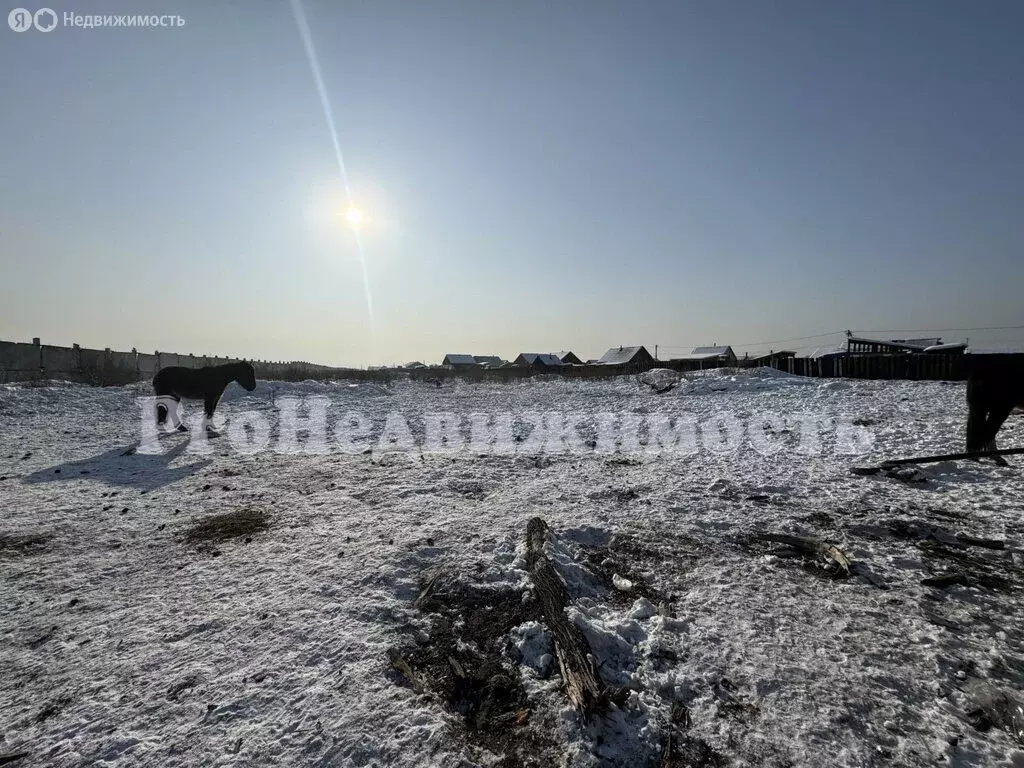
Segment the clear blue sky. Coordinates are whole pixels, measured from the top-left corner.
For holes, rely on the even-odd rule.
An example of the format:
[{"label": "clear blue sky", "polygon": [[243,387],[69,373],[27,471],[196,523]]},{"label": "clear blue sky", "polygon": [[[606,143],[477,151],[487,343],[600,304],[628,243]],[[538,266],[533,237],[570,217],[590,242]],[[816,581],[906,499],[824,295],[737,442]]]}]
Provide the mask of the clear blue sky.
[{"label": "clear blue sky", "polygon": [[[0,30],[0,286],[0,338],[63,343],[353,364],[438,360],[447,352],[495,354],[572,349],[586,359],[620,343],[671,346],[773,340],[834,330],[957,328],[1024,324],[1024,6],[1015,0],[839,3],[814,0],[690,2],[370,0],[304,2],[356,203],[369,217],[361,232],[376,319],[371,333],[355,236],[340,216],[346,205],[333,143],[289,2],[111,2],[96,0],[56,12],[180,14],[183,28]],[[1024,330],[994,340],[1024,341]]]}]

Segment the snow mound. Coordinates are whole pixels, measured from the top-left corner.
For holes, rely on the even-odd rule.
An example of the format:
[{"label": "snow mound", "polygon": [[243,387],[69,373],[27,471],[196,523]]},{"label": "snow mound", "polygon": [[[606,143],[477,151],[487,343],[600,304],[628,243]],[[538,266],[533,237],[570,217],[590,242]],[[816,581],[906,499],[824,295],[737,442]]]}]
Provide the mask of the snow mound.
[{"label": "snow mound", "polygon": [[681,378],[680,374],[674,370],[661,368],[657,368],[648,371],[640,375],[639,379],[640,383],[650,387],[655,393],[660,393],[669,391],[679,383]]},{"label": "snow mound", "polygon": [[816,380],[798,376],[767,367],[759,367],[747,369],[724,368],[695,372],[687,376],[685,389],[688,394],[705,394],[717,392],[742,392],[779,390],[797,386],[816,385]]}]

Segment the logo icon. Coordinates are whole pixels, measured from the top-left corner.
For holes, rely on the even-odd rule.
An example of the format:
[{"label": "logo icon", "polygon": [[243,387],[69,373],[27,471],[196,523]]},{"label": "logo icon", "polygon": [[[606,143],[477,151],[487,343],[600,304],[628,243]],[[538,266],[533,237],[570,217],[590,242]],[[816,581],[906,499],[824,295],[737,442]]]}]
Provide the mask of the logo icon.
[{"label": "logo icon", "polygon": [[25,8],[16,8],[11,10],[8,16],[8,23],[11,29],[17,32],[24,32],[31,28],[33,24],[33,14]]},{"label": "logo icon", "polygon": [[40,8],[34,15],[33,21],[36,28],[42,32],[48,32],[53,30],[57,24],[57,17],[55,12],[49,8]]}]

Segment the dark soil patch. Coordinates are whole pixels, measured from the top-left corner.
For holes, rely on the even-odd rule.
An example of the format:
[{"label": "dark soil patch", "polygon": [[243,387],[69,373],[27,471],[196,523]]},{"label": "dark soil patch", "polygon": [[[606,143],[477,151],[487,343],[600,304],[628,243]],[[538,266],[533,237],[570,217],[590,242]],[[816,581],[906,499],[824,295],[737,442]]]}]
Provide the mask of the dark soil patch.
[{"label": "dark soil patch", "polygon": [[539,618],[539,609],[535,602],[524,603],[522,592],[512,589],[474,585],[453,576],[432,578],[425,583],[417,605],[430,621],[428,637],[408,640],[391,652],[391,662],[400,681],[418,691],[435,696],[451,711],[460,715],[465,727],[464,738],[472,745],[500,756],[494,765],[503,768],[555,765],[559,756],[559,746],[530,723],[530,706],[518,671],[510,660],[511,649],[508,634],[516,626]]},{"label": "dark soil patch", "polygon": [[45,705],[42,710],[35,715],[34,720],[37,723],[42,723],[57,715],[71,702],[71,698],[63,697],[55,700]]},{"label": "dark soil patch", "polygon": [[457,479],[449,481],[449,487],[453,492],[472,499],[481,500],[485,498],[489,492],[489,488],[485,486],[482,482],[475,480],[462,480]]},{"label": "dark soil patch", "polygon": [[918,542],[918,548],[925,557],[925,563],[930,576],[921,582],[926,585],[942,588],[955,585],[974,586],[999,592],[1009,592],[1024,582],[1024,573],[1008,558],[983,550],[952,546],[932,540]]},{"label": "dark soil patch", "polygon": [[186,532],[184,539],[187,543],[220,543],[234,538],[250,536],[269,528],[270,522],[268,516],[262,510],[248,509],[242,509],[231,512],[214,515],[207,518],[198,523]]},{"label": "dark soil patch", "polygon": [[49,534],[12,534],[0,533],[0,556],[27,556],[43,552],[50,539]]},{"label": "dark soil patch", "polygon": [[622,488],[608,488],[593,492],[587,496],[592,500],[609,500],[621,504],[632,502],[639,498],[642,494],[647,492],[648,488],[627,487]]},{"label": "dark soil patch", "polygon": [[634,466],[638,466],[643,463],[641,459],[630,456],[613,456],[605,460],[608,465]]},{"label": "dark soil patch", "polygon": [[689,709],[683,705],[673,704],[670,722],[670,736],[664,747],[664,756],[661,768],[724,768],[728,763],[725,757],[716,751],[701,739],[691,736],[688,732],[690,725]]},{"label": "dark soil patch", "polygon": [[[664,551],[626,534],[615,534],[607,547],[581,547],[582,559],[587,568],[596,576],[609,591],[608,600],[613,605],[628,605],[642,596],[657,605],[672,598],[650,582],[639,569],[643,566],[652,569],[669,562],[673,575],[677,576],[696,560],[696,555],[690,557],[686,554],[696,548],[695,540],[684,537],[673,537],[672,541],[666,541]],[[615,588],[613,580],[615,574],[631,582],[632,586],[627,592]]]}]

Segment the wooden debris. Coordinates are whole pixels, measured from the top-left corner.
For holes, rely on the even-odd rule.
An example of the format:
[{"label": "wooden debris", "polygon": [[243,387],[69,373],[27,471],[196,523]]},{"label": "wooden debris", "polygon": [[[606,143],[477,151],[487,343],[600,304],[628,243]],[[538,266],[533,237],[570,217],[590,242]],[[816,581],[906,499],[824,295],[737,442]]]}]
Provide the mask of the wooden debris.
[{"label": "wooden debris", "polygon": [[979,547],[996,550],[1004,550],[1006,546],[1005,541],[989,539],[979,538],[962,534],[956,534],[959,541],[966,545]]},{"label": "wooden debris", "polygon": [[964,574],[958,572],[954,572],[923,578],[920,583],[925,586],[930,586],[940,588],[945,588],[950,586],[959,585],[964,586],[968,584],[968,581]]},{"label": "wooden debris", "polygon": [[846,554],[836,546],[812,537],[766,533],[755,536],[758,540],[777,542],[791,547],[805,557],[817,559],[827,571],[849,575],[852,562]]},{"label": "wooden debris", "polygon": [[893,519],[881,523],[875,534],[871,528],[863,526],[851,527],[849,531],[877,536],[890,535],[902,538],[913,539],[923,542],[935,542],[951,548],[962,549],[971,546],[994,550],[1006,550],[1006,541],[983,538],[960,533],[926,522],[902,519]]},{"label": "wooden debris", "polygon": [[448,659],[450,665],[457,676],[464,679],[468,677],[465,670],[458,660],[449,654]]},{"label": "wooden debris", "polygon": [[396,653],[391,653],[391,664],[397,670],[407,679],[412,689],[417,693],[421,693],[425,690],[422,682],[406,660],[400,655]]},{"label": "wooden debris", "polygon": [[567,596],[564,584],[543,551],[549,526],[539,517],[534,517],[527,524],[527,559],[530,576],[535,588],[545,623],[553,636],[556,656],[568,697],[575,707],[586,713],[596,710],[606,701],[607,691],[592,661],[593,655],[585,638],[577,627],[568,620],[565,611]]},{"label": "wooden debris", "polygon": [[922,604],[922,612],[925,619],[930,623],[934,625],[943,627],[958,632],[963,630],[962,626],[958,623],[942,615],[933,607]]},{"label": "wooden debris", "polygon": [[413,603],[416,608],[422,608],[425,602],[433,595],[435,586],[442,574],[442,569],[438,568],[431,576],[426,583],[421,592]]},{"label": "wooden debris", "polygon": [[851,562],[849,569],[850,573],[859,577],[870,584],[880,589],[885,590],[890,589],[889,585],[882,577],[875,573],[864,562]]}]

